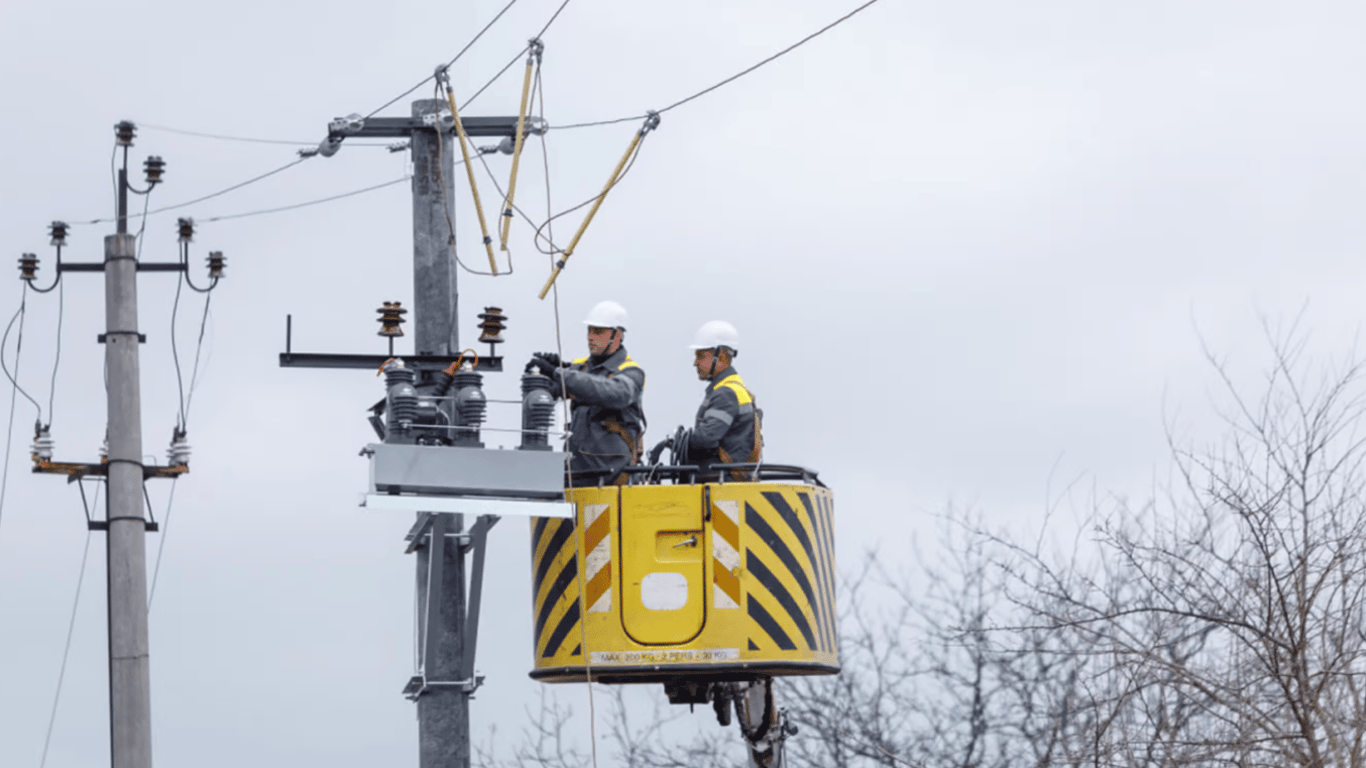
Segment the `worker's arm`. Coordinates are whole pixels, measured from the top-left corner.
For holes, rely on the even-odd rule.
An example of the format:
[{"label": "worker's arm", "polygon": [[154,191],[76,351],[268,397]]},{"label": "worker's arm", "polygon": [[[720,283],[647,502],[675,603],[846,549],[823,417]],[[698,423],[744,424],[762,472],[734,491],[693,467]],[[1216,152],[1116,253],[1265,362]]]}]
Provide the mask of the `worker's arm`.
[{"label": "worker's arm", "polygon": [[736,394],[728,387],[720,387],[710,393],[700,416],[691,433],[689,444],[690,449],[705,451],[717,448],[725,435],[739,415],[739,403]]},{"label": "worker's arm", "polygon": [[609,378],[593,375],[573,369],[566,370],[561,374],[567,391],[577,404],[598,406],[617,409],[624,408],[635,402],[644,386],[645,374],[639,367],[633,367],[619,372]]}]

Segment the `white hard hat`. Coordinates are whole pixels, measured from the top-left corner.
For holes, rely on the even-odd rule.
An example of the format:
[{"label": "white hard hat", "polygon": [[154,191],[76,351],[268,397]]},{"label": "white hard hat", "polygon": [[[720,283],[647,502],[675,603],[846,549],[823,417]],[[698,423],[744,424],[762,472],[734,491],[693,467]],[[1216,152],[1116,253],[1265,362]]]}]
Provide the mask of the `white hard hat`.
[{"label": "white hard hat", "polygon": [[614,328],[626,331],[629,324],[629,317],[624,307],[613,301],[608,300],[600,302],[593,307],[584,321],[585,325],[602,328]]},{"label": "white hard hat", "polygon": [[706,323],[700,327],[695,336],[691,349],[697,350],[721,347],[726,347],[734,352],[738,352],[739,342],[739,335],[735,327],[726,321],[715,320]]}]

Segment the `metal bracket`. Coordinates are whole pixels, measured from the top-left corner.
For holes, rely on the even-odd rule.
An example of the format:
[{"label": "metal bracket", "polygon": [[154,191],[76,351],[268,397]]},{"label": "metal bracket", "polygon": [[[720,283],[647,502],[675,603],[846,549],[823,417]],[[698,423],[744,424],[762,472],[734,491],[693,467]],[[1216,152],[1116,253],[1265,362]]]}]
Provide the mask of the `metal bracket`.
[{"label": "metal bracket", "polygon": [[[105,461],[97,464],[89,463],[54,462],[42,459],[36,459],[32,472],[37,473],[62,474],[67,475],[69,484],[87,476],[107,476],[109,463]],[[188,472],[188,466],[183,464],[166,466],[154,465],[141,465],[144,479],[156,477],[164,478],[175,477]]]},{"label": "metal bracket", "polygon": [[[487,535],[489,529],[498,522],[499,517],[482,514],[468,532],[452,530],[448,533],[448,525],[454,524],[454,516],[446,513],[427,513],[423,512],[407,536],[410,541],[407,553],[427,546],[427,590],[425,604],[419,604],[420,617],[419,622],[424,628],[421,640],[420,657],[423,667],[420,674],[410,679],[403,694],[413,701],[427,692],[438,689],[457,690],[467,695],[472,694],[484,679],[474,674],[474,662],[476,653]],[[448,539],[454,539],[462,558],[467,549],[472,555],[468,586],[468,602],[465,615],[460,623],[463,627],[462,652],[455,662],[453,671],[461,676],[457,681],[433,681],[426,678],[428,660],[433,658],[439,639],[436,622],[431,620],[445,602],[441,589],[444,551]]]},{"label": "metal bracket", "polygon": [[433,681],[419,675],[411,678],[402,690],[403,695],[410,700],[415,701],[424,694],[435,689],[454,689],[471,696],[484,682],[485,676],[477,676],[470,679],[455,681]]},{"label": "metal bracket", "polygon": [[[93,531],[108,531],[109,525],[108,521],[100,520],[88,520],[87,523],[88,530]],[[159,532],[159,525],[156,521],[144,520],[145,530],[149,532]]]},{"label": "metal bracket", "polygon": [[[107,343],[107,338],[108,334],[104,333],[97,335],[97,342],[101,344]],[[137,333],[139,343],[145,343],[147,340],[146,334],[141,333]],[[123,332],[114,332],[117,333],[121,333],[130,334],[135,332],[129,331],[125,331]]]}]

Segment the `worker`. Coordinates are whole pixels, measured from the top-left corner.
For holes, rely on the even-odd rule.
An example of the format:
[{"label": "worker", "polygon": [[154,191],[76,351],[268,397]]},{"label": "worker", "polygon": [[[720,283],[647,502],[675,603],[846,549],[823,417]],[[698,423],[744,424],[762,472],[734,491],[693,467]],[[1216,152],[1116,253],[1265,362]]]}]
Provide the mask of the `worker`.
[{"label": "worker", "polygon": [[[716,476],[709,468],[726,464],[759,462],[762,454],[761,413],[756,407],[754,399],[732,364],[739,351],[739,335],[735,327],[726,321],[717,320],[706,323],[699,329],[691,346],[695,354],[694,365],[699,379],[709,382],[692,430],[684,430],[654,446],[649,455],[650,464],[657,464],[663,449],[667,447],[686,464],[695,464],[702,468],[703,479]],[[730,479],[748,479],[748,472],[729,472]]]},{"label": "worker", "polygon": [[593,308],[585,320],[590,356],[563,364],[556,353],[536,353],[526,368],[538,367],[553,379],[552,390],[556,397],[566,397],[572,404],[571,421],[567,449],[570,455],[569,472],[571,485],[625,484],[624,467],[640,460],[645,423],[642,404],[646,373],[627,353],[622,340],[629,324],[626,310],[614,301],[602,301]]}]

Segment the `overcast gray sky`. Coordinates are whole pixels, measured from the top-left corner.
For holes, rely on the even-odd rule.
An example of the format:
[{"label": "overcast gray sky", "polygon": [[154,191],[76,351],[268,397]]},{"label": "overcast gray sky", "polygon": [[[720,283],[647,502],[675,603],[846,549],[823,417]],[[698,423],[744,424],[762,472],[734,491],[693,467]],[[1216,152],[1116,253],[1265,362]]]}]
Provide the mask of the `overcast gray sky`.
[{"label": "overcast gray sky", "polygon": [[[1106,493],[1141,495],[1165,471],[1164,418],[1195,442],[1215,435],[1201,338],[1251,384],[1265,359],[1261,318],[1285,324],[1302,311],[1319,353],[1345,354],[1359,331],[1365,270],[1365,9],[1351,2],[883,2],[766,68],[667,114],[624,183],[609,197],[560,281],[566,352],[582,351],[581,316],[600,298],[621,300],[633,315],[626,346],[648,372],[646,407],[655,440],[691,417],[701,393],[686,346],[697,325],[719,316],[737,324],[746,342],[738,365],[766,412],[767,459],[814,466],[837,493],[838,554],[848,564],[870,547],[900,558],[950,499],[1022,528],[1040,523],[1050,496],[1077,477]],[[286,313],[293,313],[296,350],[380,352],[374,308],[412,295],[408,184],[296,211],[210,223],[206,219],[321,198],[403,177],[407,155],[351,145],[226,196],[149,219],[143,258],[173,259],[176,215],[201,220],[191,261],[223,249],[229,273],[214,297],[189,425],[194,469],[177,487],[150,624],[156,761],[162,766],[415,764],[414,708],[398,694],[412,669],[412,560],[401,552],[410,519],[357,509],[367,470],[356,451],[373,437],[362,412],[382,394],[372,374],[278,369]],[[8,0],[0,7],[0,197],[0,251],[40,253],[51,276],[45,225],[110,215],[109,154],[116,120],[141,123],[133,160],[159,153],[169,165],[152,207],[193,199],[289,162],[293,147],[206,140],[149,127],[297,141],[321,140],[331,117],[375,109],[447,61],[503,3],[95,2]],[[626,116],[675,102],[790,44],[857,4],[830,0],[695,0],[685,3],[574,0],[545,37],[546,116],[552,125]],[[33,408],[20,397],[0,533],[0,764],[39,763],[86,534],[76,488],[27,471]],[[474,728],[514,737],[540,686],[532,681],[526,521],[510,518],[494,529]],[[94,537],[48,766],[96,766],[107,760],[103,538]],[[53,422],[59,459],[94,460],[104,429],[101,279],[69,275]],[[548,268],[519,224],[511,278],[461,277],[462,339],[473,340],[478,307],[499,304],[511,318],[504,353],[515,361],[554,345],[554,308],[534,299]],[[162,455],[174,421],[177,386],[168,341],[174,280],[148,273],[140,280],[146,453]],[[598,192],[637,126],[629,123],[549,134],[551,192],[557,210]],[[522,0],[451,70],[459,98],[470,96],[543,26],[559,0]],[[29,296],[20,381],[45,407],[56,344],[57,299]],[[464,113],[516,114],[520,64]],[[546,209],[539,144],[529,144],[517,198],[529,211]],[[483,259],[464,176],[458,182],[459,248],[472,264]],[[109,225],[74,227],[68,258],[98,260]],[[202,302],[183,295],[179,319],[182,362],[189,364]],[[515,375],[488,378],[492,396],[512,396]],[[19,281],[0,293],[4,319],[18,306]],[[152,503],[164,514],[169,485],[151,483]],[[580,219],[572,213],[554,231],[564,241]],[[425,87],[383,113],[400,116]],[[486,211],[496,194],[480,168]]]}]

